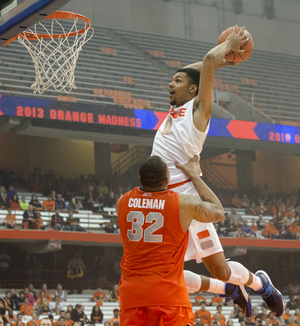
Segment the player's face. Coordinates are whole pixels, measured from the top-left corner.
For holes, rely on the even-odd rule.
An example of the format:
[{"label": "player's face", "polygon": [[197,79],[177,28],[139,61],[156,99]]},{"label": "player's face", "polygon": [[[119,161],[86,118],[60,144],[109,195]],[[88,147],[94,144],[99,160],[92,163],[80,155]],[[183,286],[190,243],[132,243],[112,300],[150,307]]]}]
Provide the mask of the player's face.
[{"label": "player's face", "polygon": [[169,93],[170,103],[172,106],[176,106],[178,107],[184,104],[192,99],[195,95],[195,91],[193,85],[191,85],[191,82],[189,78],[185,72],[178,72],[173,76],[172,80],[169,84]]}]

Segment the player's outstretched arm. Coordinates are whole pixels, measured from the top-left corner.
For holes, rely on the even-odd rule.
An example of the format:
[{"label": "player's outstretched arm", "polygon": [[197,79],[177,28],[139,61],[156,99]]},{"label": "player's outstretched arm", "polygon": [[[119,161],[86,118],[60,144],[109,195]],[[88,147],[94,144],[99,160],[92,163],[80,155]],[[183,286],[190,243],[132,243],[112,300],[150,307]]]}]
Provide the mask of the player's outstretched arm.
[{"label": "player's outstretched arm", "polygon": [[247,40],[249,36],[245,31],[244,27],[239,30],[238,34],[236,34],[237,25],[235,27],[233,33],[228,36],[225,42],[224,42],[210,50],[205,56],[202,63],[201,68],[201,72],[199,86],[199,91],[197,96],[194,101],[194,124],[196,128],[200,131],[204,132],[211,116],[213,104],[213,82],[215,74],[216,69],[223,65],[224,65],[225,56],[230,50],[240,53],[244,52],[240,48]]},{"label": "player's outstretched arm", "polygon": [[180,213],[183,230],[187,229],[190,224],[192,219],[207,223],[210,222],[218,222],[224,218],[224,212],[223,207],[221,203],[217,197],[212,191],[204,182],[199,176],[200,174],[199,156],[195,156],[186,164],[179,164],[175,163],[176,167],[180,169],[190,178],[194,185],[200,197],[201,198],[191,195],[180,195]]}]

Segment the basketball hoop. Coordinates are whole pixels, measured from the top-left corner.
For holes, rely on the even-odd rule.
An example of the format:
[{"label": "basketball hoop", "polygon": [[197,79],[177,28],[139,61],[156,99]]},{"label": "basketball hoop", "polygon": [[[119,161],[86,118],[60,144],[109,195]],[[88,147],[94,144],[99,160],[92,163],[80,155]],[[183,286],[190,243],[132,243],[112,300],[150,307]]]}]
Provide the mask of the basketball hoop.
[{"label": "basketball hoop", "polygon": [[[43,94],[45,90],[52,86],[57,91],[62,91],[69,93],[73,88],[77,88],[75,84],[75,69],[78,56],[84,44],[90,40],[94,34],[94,30],[89,19],[81,15],[70,12],[58,11],[43,19],[43,21],[34,25],[33,28],[18,35],[18,41],[26,47],[33,61],[36,72],[35,77],[35,83],[31,86],[35,93]],[[67,20],[73,20],[71,27],[67,33],[60,19]],[[80,30],[78,26],[79,22],[84,23],[84,27]],[[91,30],[91,35],[87,38],[88,30]],[[47,27],[45,20],[50,20]],[[39,28],[43,32],[47,33],[39,33]],[[60,33],[55,32],[59,30]]]}]

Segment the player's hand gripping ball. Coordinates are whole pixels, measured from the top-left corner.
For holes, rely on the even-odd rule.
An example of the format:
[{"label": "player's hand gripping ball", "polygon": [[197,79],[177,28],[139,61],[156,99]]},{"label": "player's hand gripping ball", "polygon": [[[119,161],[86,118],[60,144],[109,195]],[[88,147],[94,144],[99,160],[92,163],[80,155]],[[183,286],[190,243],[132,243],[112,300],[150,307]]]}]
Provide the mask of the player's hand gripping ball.
[{"label": "player's hand gripping ball", "polygon": [[[231,63],[239,63],[244,61],[248,59],[252,52],[253,48],[253,39],[249,32],[245,30],[245,33],[248,33],[249,39],[248,41],[243,44],[243,45],[239,48],[245,52],[239,53],[231,51],[226,54],[225,57],[226,60]],[[230,27],[223,31],[219,37],[218,44],[220,44],[224,42],[227,38],[233,31],[235,27]],[[239,31],[239,27],[237,27],[236,32],[237,35]]]}]

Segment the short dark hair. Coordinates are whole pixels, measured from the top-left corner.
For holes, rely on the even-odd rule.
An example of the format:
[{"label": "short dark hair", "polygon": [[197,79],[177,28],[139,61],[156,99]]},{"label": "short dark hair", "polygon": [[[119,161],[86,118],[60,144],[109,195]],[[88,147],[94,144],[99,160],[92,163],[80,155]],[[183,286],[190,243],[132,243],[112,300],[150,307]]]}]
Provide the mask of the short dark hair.
[{"label": "short dark hair", "polygon": [[178,72],[182,72],[186,73],[191,82],[192,85],[196,84],[198,88],[196,94],[197,95],[199,90],[200,72],[197,70],[193,68],[180,68],[182,69],[178,69],[176,73]]},{"label": "short dark hair", "polygon": [[142,186],[150,187],[157,187],[161,186],[165,181],[166,183],[168,169],[167,168],[167,164],[158,156],[151,156],[143,162],[139,170],[140,181],[141,181]]}]

